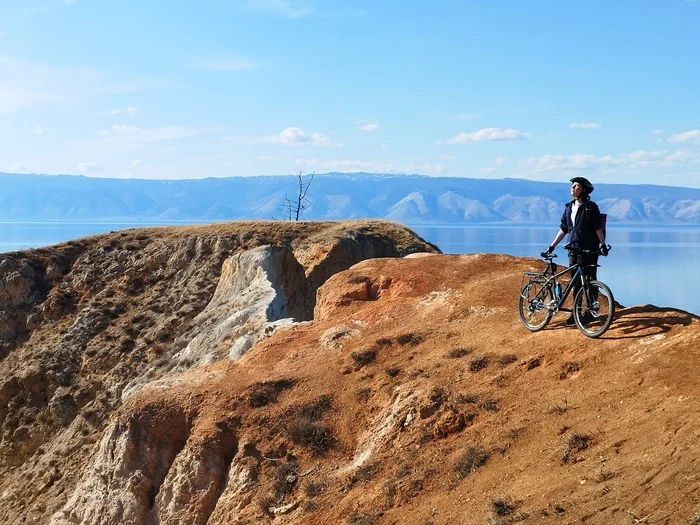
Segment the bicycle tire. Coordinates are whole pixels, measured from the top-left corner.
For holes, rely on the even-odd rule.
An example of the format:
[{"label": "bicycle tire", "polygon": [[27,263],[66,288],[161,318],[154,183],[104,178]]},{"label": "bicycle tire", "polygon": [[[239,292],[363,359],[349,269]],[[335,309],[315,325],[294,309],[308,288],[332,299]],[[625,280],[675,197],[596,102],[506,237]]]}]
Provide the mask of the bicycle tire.
[{"label": "bicycle tire", "polygon": [[[609,287],[602,282],[593,279],[588,285],[589,289],[595,288],[597,292],[595,308],[589,309],[586,304],[586,310],[584,313],[584,287],[579,289],[574,299],[573,311],[574,321],[579,331],[588,337],[593,338],[599,337],[607,331],[611,324],[614,316],[615,308],[615,303],[613,294]],[[605,299],[602,302],[601,297]]]},{"label": "bicycle tire", "polygon": [[541,283],[529,282],[520,290],[518,301],[518,313],[521,323],[530,331],[535,332],[543,329],[549,322],[553,314],[546,306],[547,299],[551,297],[551,291]]}]

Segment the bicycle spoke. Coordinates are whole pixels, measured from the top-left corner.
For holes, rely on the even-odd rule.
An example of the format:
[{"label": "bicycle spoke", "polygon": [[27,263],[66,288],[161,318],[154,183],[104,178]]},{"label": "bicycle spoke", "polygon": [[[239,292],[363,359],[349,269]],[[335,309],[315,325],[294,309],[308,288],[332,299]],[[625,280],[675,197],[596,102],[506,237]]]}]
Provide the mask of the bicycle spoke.
[{"label": "bicycle spoke", "polygon": [[611,291],[604,283],[597,281],[590,281],[585,288],[580,289],[574,300],[574,319],[580,331],[589,337],[598,337],[604,333],[609,327],[612,322],[614,314],[614,299]]}]

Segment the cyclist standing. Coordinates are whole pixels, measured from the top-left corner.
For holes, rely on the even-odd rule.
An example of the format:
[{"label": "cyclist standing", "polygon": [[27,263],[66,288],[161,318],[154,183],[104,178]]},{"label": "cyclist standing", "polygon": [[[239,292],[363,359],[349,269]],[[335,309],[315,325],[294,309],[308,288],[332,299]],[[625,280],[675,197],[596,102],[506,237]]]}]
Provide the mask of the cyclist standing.
[{"label": "cyclist standing", "polygon": [[[593,279],[597,279],[597,269],[598,253],[607,256],[608,248],[605,243],[602,218],[597,204],[589,198],[594,189],[593,185],[584,177],[575,177],[569,180],[572,184],[570,190],[572,198],[566,205],[561,220],[560,228],[551,244],[546,251],[547,254],[552,253],[559,242],[568,234],[568,246],[582,250],[593,250],[594,253],[576,255],[578,254],[569,250],[569,266],[578,263],[585,265],[594,265],[582,268],[583,274]],[[574,282],[573,292],[574,296],[580,287],[580,282]],[[574,325],[573,313],[566,321],[566,325]],[[590,312],[586,312],[583,317],[590,316]]]}]

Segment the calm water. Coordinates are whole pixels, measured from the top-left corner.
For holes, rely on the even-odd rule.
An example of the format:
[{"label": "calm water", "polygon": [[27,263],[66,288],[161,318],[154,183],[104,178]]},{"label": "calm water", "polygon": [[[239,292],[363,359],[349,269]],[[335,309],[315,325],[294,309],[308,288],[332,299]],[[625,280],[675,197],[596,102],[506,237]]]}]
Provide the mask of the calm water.
[{"label": "calm water", "polygon": [[[679,308],[700,315],[700,280],[696,269],[700,263],[700,227],[672,226],[659,227],[643,226],[636,227],[608,225],[608,241],[613,247],[609,257],[600,259],[599,277],[611,287],[617,300],[624,305],[652,303],[656,305]],[[413,229],[421,236],[439,246],[444,253],[474,253],[483,252],[535,257],[548,246],[556,231],[557,225],[548,226],[478,225],[465,227],[443,226],[414,226]],[[128,223],[0,223],[0,253],[48,245],[93,234],[147,225]],[[565,261],[565,251],[560,247],[556,250],[561,260]]]},{"label": "calm water", "polygon": [[[618,226],[607,224],[607,242],[613,246],[608,258],[600,257],[598,277],[610,286],[617,301],[626,306],[651,303],[658,306],[678,308],[700,315],[700,278],[696,270],[700,264],[700,227],[676,226]],[[546,226],[479,225],[466,227],[411,226],[419,235],[439,246],[444,253],[505,253],[510,255],[536,257],[548,246],[557,230],[558,225]],[[562,242],[557,249],[558,261],[563,263],[567,261]]]}]

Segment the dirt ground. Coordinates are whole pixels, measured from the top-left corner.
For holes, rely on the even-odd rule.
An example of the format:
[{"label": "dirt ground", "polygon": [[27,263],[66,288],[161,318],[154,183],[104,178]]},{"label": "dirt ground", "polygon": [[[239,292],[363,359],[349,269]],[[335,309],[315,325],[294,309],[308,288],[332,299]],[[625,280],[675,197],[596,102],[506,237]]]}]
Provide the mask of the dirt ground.
[{"label": "dirt ground", "polygon": [[[679,524],[700,522],[700,439],[700,321],[687,312],[647,305],[620,308],[611,329],[600,339],[590,339],[564,324],[565,314],[559,314],[545,330],[530,334],[519,322],[515,307],[522,271],[538,267],[538,261],[499,255],[478,254],[458,256],[436,255],[366,260],[330,278],[319,290],[313,320],[276,331],[236,362],[220,362],[150,384],[121,407],[116,415],[123,437],[137,432],[141,443],[168,443],[168,470],[174,465],[217,465],[218,487],[207,486],[207,498],[191,499],[198,482],[163,474],[150,489],[157,494],[149,509],[162,523],[457,524],[555,523],[560,524]],[[99,467],[103,472],[117,461],[128,474],[143,467],[137,462],[128,466],[113,459],[124,441],[101,441],[105,452]],[[79,483],[74,502],[89,499],[90,485]]]}]

